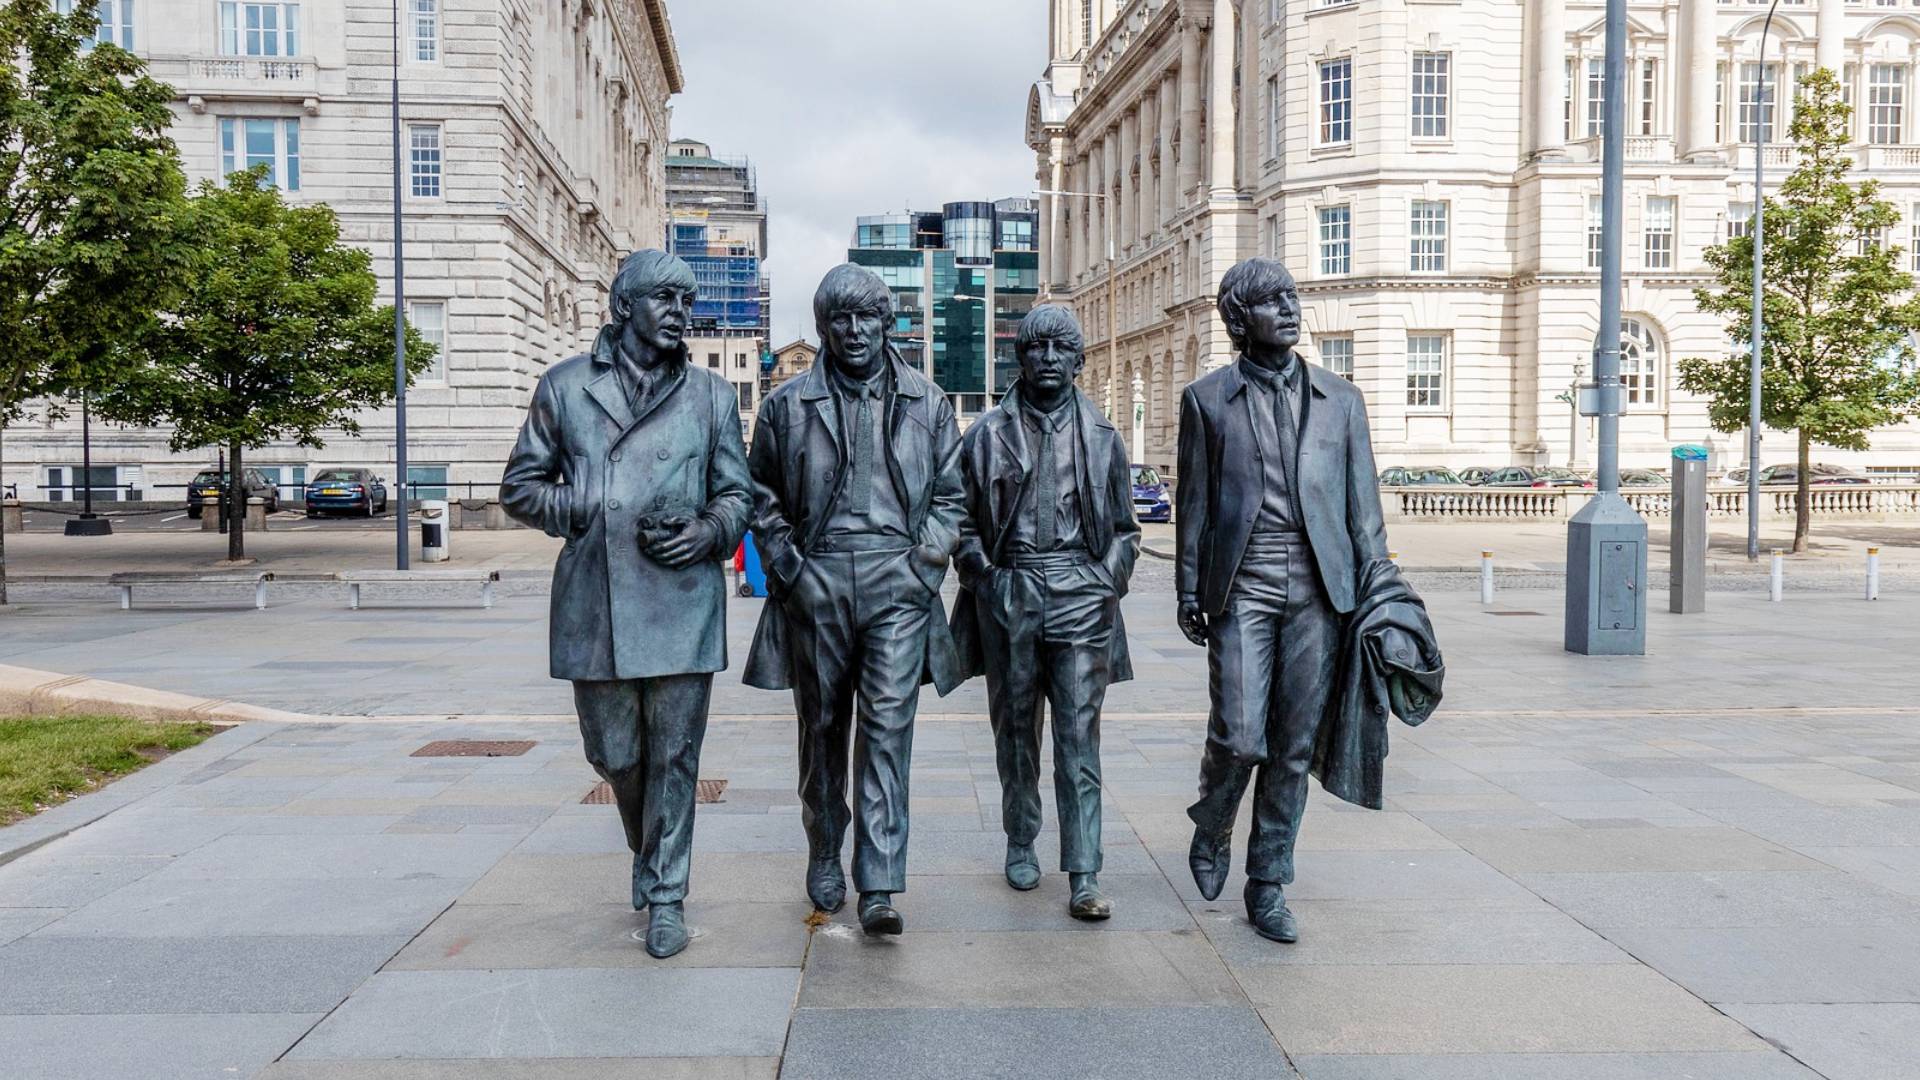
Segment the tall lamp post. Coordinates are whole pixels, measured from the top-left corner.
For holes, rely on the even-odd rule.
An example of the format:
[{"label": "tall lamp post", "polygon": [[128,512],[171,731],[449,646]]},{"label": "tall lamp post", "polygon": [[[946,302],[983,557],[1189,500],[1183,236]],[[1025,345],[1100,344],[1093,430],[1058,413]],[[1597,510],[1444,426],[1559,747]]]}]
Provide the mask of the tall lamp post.
[{"label": "tall lamp post", "polygon": [[1757,96],[1760,100],[1760,112],[1755,125],[1754,152],[1755,186],[1752,224],[1753,262],[1752,310],[1750,332],[1750,425],[1748,444],[1747,508],[1748,514],[1747,556],[1751,562],[1759,559],[1760,450],[1762,417],[1762,368],[1764,277],[1764,190],[1765,168],[1764,154],[1767,132],[1773,116],[1773,101],[1766,72],[1766,43],[1779,0],[1772,0],[1765,18],[1759,44]]},{"label": "tall lamp post", "polygon": [[[1110,375],[1117,376],[1119,369],[1119,357],[1117,327],[1117,262],[1114,236],[1116,224],[1109,213],[1105,228],[1107,276],[1107,317]],[[1053,214],[1058,214],[1058,198],[1071,197],[1102,200],[1110,205],[1110,196],[1105,193],[1081,192],[1050,189],[1036,189],[1031,194],[1047,196],[1054,199]]]},{"label": "tall lamp post", "polygon": [[1622,394],[1620,380],[1627,0],[1606,0],[1602,195],[1603,221],[1599,325],[1594,353],[1595,413],[1598,417],[1598,491],[1569,523],[1564,645],[1567,651],[1591,655],[1640,655],[1645,653],[1647,550],[1647,524],[1619,494],[1619,420]]},{"label": "tall lamp post", "polygon": [[399,84],[401,57],[400,0],[393,0],[393,56],[392,77],[393,241],[395,324],[394,369],[396,394],[395,407],[396,486],[400,492],[395,516],[396,538],[396,569],[409,569],[408,500],[410,493],[408,482],[406,415],[407,368],[406,361],[406,315],[402,197],[403,171]]},{"label": "tall lamp post", "polygon": [[91,452],[89,399],[87,391],[83,389],[81,393],[81,402],[83,441],[83,455],[82,472],[84,477],[82,491],[83,509],[77,518],[69,519],[63,528],[66,536],[100,536],[112,534],[111,522],[107,519],[99,517],[93,512],[93,482]]}]

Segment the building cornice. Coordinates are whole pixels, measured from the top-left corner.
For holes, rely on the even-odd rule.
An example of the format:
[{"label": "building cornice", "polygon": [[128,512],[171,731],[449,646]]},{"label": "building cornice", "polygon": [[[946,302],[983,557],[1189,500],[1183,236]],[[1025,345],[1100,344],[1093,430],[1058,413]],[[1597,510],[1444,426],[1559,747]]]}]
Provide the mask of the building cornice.
[{"label": "building cornice", "polygon": [[682,93],[685,88],[684,74],[664,0],[641,0],[656,47],[660,55],[663,71],[666,76],[670,94]]}]

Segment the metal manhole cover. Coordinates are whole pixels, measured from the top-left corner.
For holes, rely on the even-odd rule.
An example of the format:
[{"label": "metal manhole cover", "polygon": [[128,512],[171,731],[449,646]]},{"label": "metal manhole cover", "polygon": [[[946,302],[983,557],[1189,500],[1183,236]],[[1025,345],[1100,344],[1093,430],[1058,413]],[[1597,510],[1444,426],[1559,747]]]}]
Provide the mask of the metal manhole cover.
[{"label": "metal manhole cover", "polygon": [[537,744],[533,741],[491,740],[443,740],[430,743],[413,752],[411,757],[517,757],[525,754]]},{"label": "metal manhole cover", "polygon": [[1490,611],[1486,613],[1493,616],[1510,617],[1544,617],[1544,613],[1533,611]]},{"label": "metal manhole cover", "polygon": [[[696,803],[712,804],[722,802],[721,797],[729,782],[724,779],[704,779],[697,781],[696,792]],[[603,781],[595,785],[581,800],[582,805],[614,805],[615,801],[611,785]]]}]

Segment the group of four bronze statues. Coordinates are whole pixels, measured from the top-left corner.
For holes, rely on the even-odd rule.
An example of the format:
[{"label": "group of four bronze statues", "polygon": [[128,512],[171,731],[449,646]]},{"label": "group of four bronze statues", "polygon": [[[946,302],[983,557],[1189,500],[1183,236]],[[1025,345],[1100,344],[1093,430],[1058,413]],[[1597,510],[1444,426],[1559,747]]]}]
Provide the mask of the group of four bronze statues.
[{"label": "group of four bronze statues", "polygon": [[[624,261],[610,288],[610,319],[590,353],[554,365],[540,381],[502,483],[502,502],[515,518],[563,540],[551,602],[551,675],[572,681],[587,758],[612,789],[633,855],[632,905],[650,912],[645,948],[658,958],[682,951],[699,760],[714,673],[726,668],[724,560],[751,528],[769,588],[743,677],[751,687],[792,690],[798,721],[799,798],[808,845],[806,891],[819,911],[838,912],[848,893],[842,847],[851,824],[858,921],[869,935],[903,932],[895,897],[907,888],[911,738],[922,684],[943,693],[984,674],[1001,788],[1007,884],[1024,891],[1039,884],[1041,714],[1050,707],[1061,870],[1070,875],[1070,916],[1104,921],[1114,910],[1102,887],[1100,715],[1108,685],[1133,677],[1120,606],[1140,549],[1127,448],[1110,422],[1074,385],[1085,358],[1081,329],[1067,308],[1042,304],[1024,318],[1015,341],[1021,377],[962,437],[947,396],[888,345],[892,293],[872,272],[847,264],[828,273],[813,300],[821,357],[763,401],[746,450],[732,386],[691,362],[684,344],[697,283],[685,262],[646,250]],[[1202,896],[1217,898],[1228,874],[1231,828],[1249,783],[1255,789],[1245,904],[1253,929],[1276,942],[1298,937],[1284,894],[1310,774],[1340,798],[1378,808],[1389,713],[1418,724],[1437,704],[1443,667],[1423,605],[1388,560],[1362,397],[1350,382],[1298,357],[1301,310],[1291,275],[1274,259],[1250,259],[1223,279],[1218,306],[1239,356],[1186,388],[1181,410],[1176,521],[1178,626],[1210,655],[1211,706],[1189,862]],[[950,619],[940,597],[949,565],[961,587]]]}]

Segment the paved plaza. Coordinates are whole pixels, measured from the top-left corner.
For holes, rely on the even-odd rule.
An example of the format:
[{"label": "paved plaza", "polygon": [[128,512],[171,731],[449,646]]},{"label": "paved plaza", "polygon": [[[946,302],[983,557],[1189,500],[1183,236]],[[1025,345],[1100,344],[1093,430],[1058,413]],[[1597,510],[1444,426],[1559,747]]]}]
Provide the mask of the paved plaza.
[{"label": "paved plaza", "polygon": [[[581,802],[593,787],[563,685],[545,678],[545,591],[529,576],[488,612],[439,596],[353,611],[318,586],[257,612],[200,601],[119,612],[108,595],[45,593],[0,616],[0,662],[314,714],[313,723],[246,723],[115,786],[1,833],[0,1041],[19,1077],[250,1077],[346,1080],[537,1078],[1304,1077],[1314,1080],[1901,1080],[1920,1062],[1920,637],[1920,599],[1897,593],[1870,604],[1843,588],[1797,592],[1778,605],[1749,588],[1716,592],[1703,616],[1650,615],[1647,658],[1588,659],[1562,653],[1557,593],[1504,589],[1490,610],[1436,569],[1428,594],[1449,663],[1447,703],[1424,728],[1395,726],[1381,813],[1313,796],[1291,897],[1305,936],[1292,948],[1257,939],[1241,913],[1237,873],[1217,903],[1198,899],[1185,860],[1205,706],[1205,658],[1172,629],[1168,564],[1147,559],[1126,609],[1140,678],[1111,693],[1104,743],[1109,924],[1071,921],[1052,831],[1039,841],[1048,875],[1033,894],[1003,884],[999,797],[981,683],[924,702],[915,745],[906,936],[869,941],[848,911],[814,926],[805,894],[790,701],[737,683],[758,600],[732,601],[733,672],[720,676],[702,775],[728,781],[720,802],[699,807],[686,953],[663,963],[644,956],[625,897],[629,864],[613,807]],[[426,742],[449,738],[533,740],[524,757],[412,758]],[[37,848],[14,849],[98,816]]]}]

